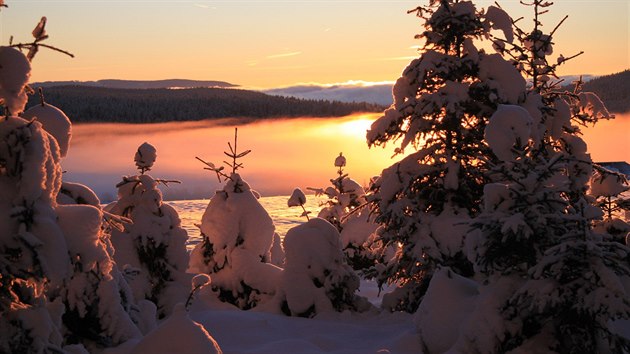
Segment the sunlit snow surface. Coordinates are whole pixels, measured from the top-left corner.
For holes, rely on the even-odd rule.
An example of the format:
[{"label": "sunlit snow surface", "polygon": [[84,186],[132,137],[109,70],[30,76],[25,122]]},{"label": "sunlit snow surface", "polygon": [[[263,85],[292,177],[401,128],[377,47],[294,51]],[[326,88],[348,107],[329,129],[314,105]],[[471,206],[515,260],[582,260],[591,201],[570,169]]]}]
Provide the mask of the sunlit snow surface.
[{"label": "sunlit snow surface", "polygon": [[[288,208],[287,203],[290,196],[274,196],[270,197],[261,197],[260,202],[273,219],[277,232],[283,239],[289,229],[306,221],[305,217],[299,217],[302,213],[302,209],[298,207]],[[201,218],[210,200],[203,200],[193,200],[171,201],[166,202],[176,209],[182,222],[182,226],[188,233],[188,238],[187,247],[190,251],[195,245],[201,241],[200,231],[196,224],[201,223]],[[311,211],[311,216],[316,216],[321,208],[320,203],[326,200],[325,198],[308,195],[305,206],[307,211]]]}]

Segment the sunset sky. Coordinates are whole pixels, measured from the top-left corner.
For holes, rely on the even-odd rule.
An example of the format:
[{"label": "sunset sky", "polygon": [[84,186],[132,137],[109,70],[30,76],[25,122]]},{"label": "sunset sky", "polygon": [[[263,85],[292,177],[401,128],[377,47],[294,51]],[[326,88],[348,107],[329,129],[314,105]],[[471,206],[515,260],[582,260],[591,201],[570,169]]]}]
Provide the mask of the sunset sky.
[{"label": "sunset sky", "polygon": [[[75,60],[50,51],[41,51],[35,59],[31,81],[121,79],[156,79],[179,78],[227,81],[248,87],[263,88],[277,87],[309,82],[330,83],[360,80],[375,82],[395,80],[413,56],[417,56],[415,35],[421,31],[420,20],[405,11],[427,1],[363,1],[341,0],[261,1],[252,0],[194,1],[116,0],[112,1],[72,0],[6,0],[10,8],[0,11],[0,34],[2,43],[7,43],[12,34],[17,42],[30,40],[30,33],[41,16],[48,16],[49,43],[72,52],[76,55]],[[630,4],[629,0],[558,0],[544,20],[548,32],[567,13],[570,17],[557,34],[554,56],[560,54],[567,56],[583,50],[587,53],[563,67],[559,74],[608,74],[630,68],[629,40]],[[530,26],[531,11],[514,0],[498,2],[514,17],[525,17],[524,25]],[[493,1],[476,1],[477,7],[488,7]]]}]

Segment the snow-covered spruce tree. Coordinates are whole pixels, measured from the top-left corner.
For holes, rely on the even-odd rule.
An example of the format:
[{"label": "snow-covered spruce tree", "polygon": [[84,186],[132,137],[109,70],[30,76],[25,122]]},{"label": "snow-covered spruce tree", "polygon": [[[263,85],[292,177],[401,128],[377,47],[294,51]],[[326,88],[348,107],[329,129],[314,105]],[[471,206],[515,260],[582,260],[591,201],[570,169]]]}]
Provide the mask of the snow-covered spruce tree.
[{"label": "snow-covered spruce tree", "polygon": [[485,139],[497,158],[489,174],[491,181],[484,189],[483,211],[471,224],[478,229],[468,236],[469,255],[474,262],[485,285],[480,288],[479,304],[462,329],[457,348],[481,352],[534,351],[565,353],[602,352],[628,352],[628,341],[610,328],[614,320],[630,318],[630,307],[621,278],[630,274],[625,262],[629,250],[608,236],[593,232],[593,222],[602,217],[601,209],[592,204],[586,193],[593,165],[584,142],[578,135],[579,129],[571,124],[572,117],[577,122],[594,122],[608,113],[603,106],[585,105],[583,97],[590,97],[589,102],[599,102],[592,95],[558,92],[554,80],[556,67],[567,59],[560,56],[555,64],[549,64],[546,57],[552,54],[552,37],[558,26],[549,34],[543,33],[540,18],[552,3],[535,0],[531,5],[534,9],[534,28],[530,33],[516,28],[520,44],[505,52],[517,53],[524,73],[531,76],[533,83],[523,107],[501,106],[486,128]]},{"label": "snow-covered spruce tree", "polygon": [[[0,124],[0,216],[0,347],[0,352],[22,353],[63,352],[67,349],[82,350],[82,344],[89,348],[113,346],[140,334],[122,305],[121,292],[111,274],[114,264],[101,241],[101,211],[96,207],[84,205],[57,205],[56,200],[61,186],[60,145],[54,136],[45,131],[37,119],[28,121],[15,115],[23,111],[26,100],[27,84],[30,74],[30,62],[40,46],[57,49],[40,43],[47,38],[44,17],[33,31],[34,42],[24,44],[14,44],[10,47],[0,47],[0,100],[6,113]],[[49,129],[61,127],[62,135],[69,135],[69,126],[55,122],[46,124]],[[14,48],[29,50],[27,56]]]},{"label": "snow-covered spruce tree", "polygon": [[[60,157],[65,158],[70,144],[72,127],[71,122],[64,112],[44,100],[43,89],[39,88],[40,102],[26,110],[20,117],[27,119],[35,119],[42,124],[42,128],[52,135],[58,143],[60,151]],[[142,317],[155,318],[154,304],[148,314],[141,315],[146,304],[136,304],[131,290],[121,271],[116,266],[111,269],[110,275],[115,279],[118,286],[123,307],[130,315],[132,319],[143,332],[153,327],[155,320],[147,322],[142,320]],[[92,190],[84,184],[62,180],[61,187],[57,195],[56,202],[61,205],[85,204],[93,206],[102,211],[100,200]],[[111,259],[114,253],[109,234],[110,226],[114,225],[121,227],[121,223],[115,216],[105,212],[102,226],[103,232],[99,235],[99,240],[104,246]]]},{"label": "snow-covered spruce tree", "polygon": [[158,316],[161,318],[169,315],[177,302],[184,302],[190,291],[190,277],[186,273],[189,258],[185,245],[188,233],[181,227],[181,222],[177,213],[170,205],[163,203],[161,191],[157,188],[159,183],[178,182],[156,179],[145,173],[152,168],[157,156],[153,146],[145,142],[137,150],[134,159],[140,174],[133,176],[125,176],[118,186],[118,200],[105,207],[108,212],[128,218],[132,223],[125,224],[123,230],[111,229],[111,240],[115,250],[114,258],[119,266],[124,268],[125,275],[137,300],[146,299],[153,302],[158,307]]},{"label": "snow-covered spruce tree", "polygon": [[368,249],[366,243],[371,234],[375,231],[377,226],[369,219],[370,211],[366,206],[365,190],[359,183],[349,177],[344,171],[347,161],[341,152],[334,162],[334,166],[338,168],[336,178],[330,180],[332,186],[325,188],[306,188],[320,195],[324,195],[329,199],[322,204],[323,208],[319,212],[318,217],[323,218],[335,226],[340,233],[343,250],[350,265],[356,270],[366,269],[375,263],[372,254]]},{"label": "snow-covered spruce tree", "polygon": [[490,54],[477,48],[474,41],[488,37],[492,29],[502,30],[507,41],[514,40],[509,15],[494,5],[484,12],[478,11],[471,1],[442,0],[414,10],[424,21],[425,32],[417,36],[425,41],[421,56],[410,63],[393,87],[394,103],[371,127],[367,135],[369,146],[381,145],[401,139],[397,152],[401,153],[410,146],[416,150],[385,170],[374,184],[369,199],[377,222],[382,225],[377,231],[383,250],[399,244],[401,248],[394,258],[373,268],[371,274],[381,283],[395,283],[399,287],[384,300],[383,305],[392,309],[415,311],[436,268],[441,265],[451,267],[457,274],[472,276],[472,267],[462,251],[464,237],[469,219],[477,214],[485,181],[486,160],[479,157],[489,155],[487,146],[483,142],[483,129],[499,104],[516,104],[524,97],[526,82],[513,65],[498,54]]},{"label": "snow-covered spruce tree", "polygon": [[274,296],[282,269],[270,263],[270,252],[275,232],[275,227],[270,216],[258,201],[260,195],[243,180],[237,172],[244,165],[238,161],[251,151],[247,150],[239,153],[237,149],[237,130],[235,130],[234,145],[228,143],[231,152],[225,152],[233,161],[225,163],[232,169],[229,175],[224,172],[225,167],[201,160],[205,164],[207,169],[216,173],[220,181],[225,180],[225,186],[212,197],[202,217],[200,228],[203,239],[193,250],[190,258],[189,271],[195,273],[205,273],[210,275],[212,279],[211,287],[219,300],[232,304],[242,309],[250,309],[266,301]]},{"label": "snow-covered spruce tree", "polygon": [[[514,162],[498,167],[505,179],[501,182],[487,184],[484,211],[475,221],[485,242],[477,251],[481,255],[476,259],[486,280],[484,304],[492,303],[492,307],[479,307],[467,325],[459,348],[473,348],[486,352],[504,352],[517,349],[526,353],[534,349],[562,353],[603,352],[628,352],[628,341],[610,329],[614,320],[630,318],[630,307],[621,278],[630,274],[625,260],[628,256],[628,249],[604,235],[594,233],[591,229],[594,220],[601,218],[602,214],[600,209],[588,203],[586,197],[574,203],[569,197],[566,156],[559,151],[549,160],[533,153],[530,144]],[[480,321],[481,312],[485,312],[484,318],[494,318],[495,321]],[[512,291],[500,291],[507,288]]]}]

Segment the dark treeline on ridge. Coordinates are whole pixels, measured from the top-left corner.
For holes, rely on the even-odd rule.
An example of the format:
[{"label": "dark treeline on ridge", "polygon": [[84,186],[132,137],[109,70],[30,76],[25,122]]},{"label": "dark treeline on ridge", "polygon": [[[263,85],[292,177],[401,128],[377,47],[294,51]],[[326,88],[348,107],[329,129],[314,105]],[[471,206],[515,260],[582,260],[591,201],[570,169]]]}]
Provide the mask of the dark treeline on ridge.
[{"label": "dark treeline on ridge", "polygon": [[171,79],[157,80],[132,80],[110,79],[103,79],[95,81],[55,81],[37,82],[30,85],[33,87],[40,87],[77,86],[100,87],[123,89],[148,89],[171,88],[233,88],[239,86],[224,81],[208,80]]},{"label": "dark treeline on ridge", "polygon": [[588,91],[595,92],[606,105],[607,109],[611,112],[620,113],[630,112],[630,100],[627,98],[630,97],[630,70],[625,70],[625,71],[618,73],[599,77],[589,81],[584,84],[584,91]]},{"label": "dark treeline on ridge", "polygon": [[[45,87],[44,91],[45,101],[61,109],[75,122],[107,122],[148,123],[172,121],[190,121],[215,118],[240,117],[247,118],[265,118],[315,116],[319,117],[347,115],[358,112],[373,112],[382,111],[383,107],[367,103],[347,103],[273,96],[251,91],[235,89],[205,88],[183,89],[118,89],[80,86]],[[40,100],[39,95],[32,95],[29,100],[28,107],[38,104]]]}]

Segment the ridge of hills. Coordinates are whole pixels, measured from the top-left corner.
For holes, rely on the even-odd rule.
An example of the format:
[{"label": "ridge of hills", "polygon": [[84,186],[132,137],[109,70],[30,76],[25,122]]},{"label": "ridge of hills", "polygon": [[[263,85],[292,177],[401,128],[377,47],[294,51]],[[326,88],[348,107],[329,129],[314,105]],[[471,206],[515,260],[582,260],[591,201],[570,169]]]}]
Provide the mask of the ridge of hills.
[{"label": "ridge of hills", "polygon": [[168,79],[160,80],[132,80],[110,79],[104,79],[95,81],[53,81],[37,82],[30,85],[33,87],[40,87],[45,88],[61,86],[76,86],[99,87],[119,89],[149,89],[172,88],[232,88],[240,86],[228,82],[211,80]]},{"label": "ridge of hills", "polygon": [[[259,92],[230,88],[194,88],[182,90],[161,88],[157,89],[127,89],[73,85],[49,87],[43,89],[45,101],[63,110],[73,122],[110,122],[133,123],[152,123],[172,121],[192,121],[222,118],[246,118],[250,120],[291,117],[338,117],[360,112],[375,112],[383,110],[383,106],[367,103],[347,103],[335,101],[311,100],[290,97],[272,96]],[[40,100],[38,95],[31,95],[27,107],[39,104]]]},{"label": "ridge of hills", "polygon": [[[238,85],[227,82],[177,79],[140,81],[107,79],[95,81],[69,81],[37,83],[30,85],[34,88],[43,87],[46,101],[64,110],[74,122],[121,122],[138,123],[176,121],[189,121],[228,117],[257,119],[308,116],[325,117],[346,115],[359,112],[381,112],[391,101],[391,88],[385,84],[363,87],[348,85],[329,87],[310,86],[306,87],[298,86],[268,90],[264,92],[240,89]],[[630,69],[621,72],[597,77],[585,74],[583,91],[596,92],[612,113],[630,112]],[[29,106],[38,103],[39,99],[35,95],[30,98]],[[566,76],[564,81],[568,83],[579,76]],[[571,85],[565,85],[565,89],[572,90]]]}]

